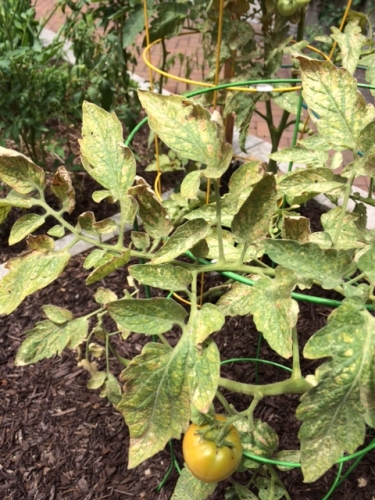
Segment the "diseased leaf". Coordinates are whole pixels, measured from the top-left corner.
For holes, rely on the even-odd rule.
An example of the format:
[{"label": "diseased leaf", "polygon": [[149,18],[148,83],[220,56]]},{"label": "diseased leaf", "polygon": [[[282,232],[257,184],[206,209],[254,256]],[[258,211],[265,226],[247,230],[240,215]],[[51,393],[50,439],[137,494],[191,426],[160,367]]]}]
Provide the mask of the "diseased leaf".
[{"label": "diseased leaf", "polygon": [[194,219],[196,220],[189,221],[177,228],[176,230],[163,246],[155,255],[151,262],[153,264],[161,264],[170,261],[190,249],[209,234],[211,230],[207,223],[202,219]]},{"label": "diseased leaf", "polygon": [[121,400],[122,392],[121,387],[116,377],[112,373],[108,373],[100,394],[99,394],[101,398],[107,398],[115,407]]},{"label": "diseased leaf", "polygon": [[34,251],[25,255],[16,258],[7,262],[5,267],[10,271],[0,281],[0,314],[9,314],[15,310],[25,297],[46,286],[53,282],[62,273],[70,258],[70,254],[67,252],[46,253]]},{"label": "diseased leaf", "polygon": [[95,105],[84,101],[83,106],[83,119],[82,134],[83,138],[79,141],[81,149],[82,159],[83,166],[94,179],[111,192],[112,196],[117,200],[121,200],[133,183],[136,172],[136,166],[134,157],[130,149],[123,145],[123,135],[121,123],[114,113],[109,113]]},{"label": "diseased leaf", "polygon": [[123,299],[109,303],[107,307],[110,315],[119,325],[136,333],[142,333],[150,335],[164,333],[172,328],[174,324],[182,325],[187,314],[186,310],[173,299],[161,298],[153,298],[151,299]]},{"label": "diseased leaf", "polygon": [[75,206],[75,193],[73,185],[69,174],[65,167],[60,166],[55,173],[51,184],[51,188],[53,192],[62,202],[62,206],[68,213],[72,212]]},{"label": "diseased leaf", "polygon": [[38,189],[43,190],[45,186],[45,177],[44,170],[35,164],[28,158],[22,154],[6,148],[0,147],[0,179],[20,194],[27,194]]},{"label": "diseased leaf", "polygon": [[191,327],[193,331],[191,332],[194,336],[196,344],[200,344],[204,342],[209,335],[220,330],[223,326],[225,322],[225,317],[223,313],[216,305],[209,303],[205,303],[201,308],[196,314],[196,320]]},{"label": "diseased leaf", "polygon": [[314,149],[310,150],[300,146],[294,146],[296,147],[286,148],[271,154],[270,158],[275,160],[279,162],[287,162],[291,161],[295,163],[304,164],[310,167],[319,168],[324,168],[328,160],[328,155],[327,151],[318,149]]},{"label": "diseased leaf", "polygon": [[276,275],[274,279],[266,278],[262,278],[255,282],[249,298],[250,311],[253,315],[257,330],[261,332],[271,348],[275,350],[279,355],[285,358],[289,358],[292,354],[292,329],[297,323],[299,307],[297,302],[291,298],[291,292],[295,286],[294,275],[290,271],[278,267],[276,270]]},{"label": "diseased leaf", "polygon": [[48,230],[47,234],[54,237],[59,238],[63,237],[65,233],[65,230],[63,226],[59,225],[55,225],[50,229]]},{"label": "diseased leaf", "polygon": [[[268,424],[258,419],[254,419],[254,427],[249,430],[249,421],[246,419],[241,419],[235,422],[235,425],[240,434],[244,451],[257,456],[267,458],[271,458],[274,452],[277,448],[279,442],[277,434]],[[244,457],[241,466],[247,468],[255,469],[259,467],[259,462],[255,462],[255,461]]]},{"label": "diseased leaf", "polygon": [[31,208],[37,200],[29,195],[19,193],[15,190],[11,189],[5,198],[0,198],[0,207],[7,208],[13,207],[26,208]]},{"label": "diseased leaf", "polygon": [[19,242],[35,230],[44,224],[45,220],[45,216],[34,214],[26,214],[18,219],[13,226],[10,232],[9,239],[9,246]]},{"label": "diseased leaf", "polygon": [[23,342],[16,356],[15,363],[18,367],[34,363],[40,360],[52,357],[56,354],[60,354],[66,347],[75,348],[84,341],[87,336],[88,328],[88,321],[84,318],[79,318],[60,324],[48,320],[36,323],[35,328],[27,332],[27,337]]},{"label": "diseased leaf", "polygon": [[310,220],[302,216],[288,216],[283,217],[282,234],[282,239],[287,239],[294,240],[300,243],[305,243],[309,241],[310,231]]},{"label": "diseased leaf", "polygon": [[232,232],[237,241],[251,243],[264,236],[268,233],[270,221],[274,213],[277,199],[276,184],[275,179],[273,175],[266,175],[262,180],[257,183],[249,196],[233,219],[232,226]]},{"label": "diseased leaf", "polygon": [[[359,218],[359,215],[354,213],[346,212],[341,223],[342,224],[338,239],[334,247],[338,249],[348,250],[356,248],[360,248],[365,246],[365,236],[366,230],[362,230],[356,226],[356,222]],[[333,241],[335,236],[340,218],[342,215],[342,207],[335,207],[335,208],[326,213],[322,214],[321,221],[325,232],[328,233]]]},{"label": "diseased leaf", "polygon": [[173,266],[169,264],[156,265],[144,264],[137,265],[129,266],[129,273],[139,282],[153,287],[171,291],[177,291],[186,290],[192,279],[192,274],[185,269],[179,266]]},{"label": "diseased leaf", "polygon": [[150,239],[149,234],[136,231],[132,231],[131,234],[131,238],[132,242],[136,248],[141,250],[144,251],[148,249],[150,245]]},{"label": "diseased leaf", "polygon": [[228,292],[221,296],[217,303],[217,307],[223,312],[225,316],[242,316],[246,315],[250,313],[250,299],[252,291],[252,287],[238,282],[233,284],[231,288]]},{"label": "diseased leaf", "polygon": [[95,301],[99,304],[106,304],[117,300],[117,295],[111,290],[103,287],[99,287],[96,292],[94,296]]},{"label": "diseased leaf", "polygon": [[265,170],[261,162],[257,161],[251,161],[241,165],[240,167],[235,170],[231,177],[229,181],[229,189],[232,194],[236,195],[241,194],[248,188],[259,182],[263,178],[265,174]]},{"label": "diseased leaf", "polygon": [[202,170],[202,174],[212,178],[219,178],[228,169],[232,156],[232,146],[225,142],[224,129],[222,122],[216,115],[212,115],[200,105],[188,100],[186,97],[174,95],[166,96],[146,91],[138,91],[139,98],[149,117],[149,124],[151,128],[161,139],[166,145],[184,157],[207,165],[207,171]]},{"label": "diseased leaf", "polygon": [[94,389],[92,390],[99,389],[103,385],[107,377],[107,373],[104,371],[97,371],[93,373],[88,381],[87,386],[88,389]]},{"label": "diseased leaf", "polygon": [[54,323],[59,324],[63,324],[73,319],[73,314],[67,309],[63,308],[50,304],[42,306],[42,309],[47,318]]},{"label": "diseased leaf", "polygon": [[174,349],[159,343],[147,343],[143,349],[141,355],[135,357],[121,375],[124,393],[117,409],[122,413],[129,428],[130,438],[129,461],[128,468],[133,468],[163,449],[170,439],[179,439],[181,434],[188,426],[190,413],[189,392],[187,377],[189,367],[187,363],[189,355],[189,338],[182,338]]},{"label": "diseased leaf", "polygon": [[220,353],[216,344],[210,338],[197,348],[191,348],[189,362],[190,368],[188,377],[190,396],[190,401],[197,409],[203,413],[207,413],[217,391],[220,374]]},{"label": "diseased leaf", "polygon": [[362,95],[357,89],[357,82],[346,69],[336,68],[330,61],[320,61],[298,56],[302,74],[303,96],[311,112],[310,117],[316,124],[318,130],[327,142],[337,150],[342,149],[350,149],[355,150],[361,130],[375,118],[375,107],[366,103]]},{"label": "diseased leaf", "polygon": [[194,170],[186,175],[183,180],[180,187],[180,191],[182,196],[188,199],[192,199],[196,197],[198,191],[200,186],[200,181],[202,174],[202,170]]},{"label": "diseased leaf", "polygon": [[86,284],[89,285],[94,283],[102,279],[117,269],[124,266],[129,260],[130,256],[130,250],[125,250],[121,255],[111,256],[110,260],[99,266],[95,268],[95,270],[90,273],[86,280]]},{"label": "diseased leaf", "polygon": [[335,27],[331,27],[332,32],[331,36],[338,44],[340,48],[340,53],[342,61],[342,66],[347,69],[353,75],[360,59],[362,46],[368,42],[367,38],[361,32],[361,27],[359,26],[357,21],[350,21],[345,26],[344,33]]},{"label": "diseased leaf", "polygon": [[48,253],[53,252],[55,243],[53,239],[45,235],[40,235],[32,236],[34,235],[29,235],[26,239],[26,241],[27,245],[30,250],[39,251],[44,253]]},{"label": "diseased leaf", "polygon": [[330,289],[342,284],[344,277],[349,276],[355,271],[356,266],[352,259],[352,253],[344,250],[326,249],[320,248],[317,244],[309,243],[299,244],[298,242],[290,240],[275,240],[267,239],[265,243],[266,252],[273,261],[282,266],[294,271],[305,278],[317,280],[323,288]]},{"label": "diseased leaf", "polygon": [[303,198],[304,202],[320,193],[328,193],[345,187],[344,180],[340,176],[336,175],[328,168],[316,168],[312,169],[302,169],[291,172],[282,176],[279,182],[279,188],[281,193],[286,195],[289,203],[297,203]]},{"label": "diseased leaf", "polygon": [[330,358],[316,370],[317,385],[302,396],[301,403],[297,410],[297,418],[303,421],[299,434],[301,442],[301,462],[305,481],[310,482],[317,480],[324,473],[346,452],[351,454],[363,443],[365,436],[365,425],[375,426],[375,402],[374,398],[375,376],[374,365],[375,343],[375,318],[366,310],[361,302],[355,299],[347,299],[328,317],[328,324],[311,337],[304,348],[304,356],[309,359]]},{"label": "diseased leaf", "polygon": [[372,284],[375,284],[375,265],[374,267],[375,259],[375,246],[373,243],[369,248],[358,260],[358,267],[366,276]]},{"label": "diseased leaf", "polygon": [[206,500],[211,493],[216,489],[217,483],[205,483],[199,480],[193,476],[191,472],[185,466],[181,471],[175,489],[171,498],[171,500]]}]

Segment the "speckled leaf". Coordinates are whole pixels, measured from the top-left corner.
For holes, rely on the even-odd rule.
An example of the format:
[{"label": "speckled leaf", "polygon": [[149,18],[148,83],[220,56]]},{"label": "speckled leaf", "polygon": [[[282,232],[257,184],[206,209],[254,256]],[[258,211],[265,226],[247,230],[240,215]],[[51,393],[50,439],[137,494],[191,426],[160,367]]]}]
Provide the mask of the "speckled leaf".
[{"label": "speckled leaf", "polygon": [[259,500],[257,496],[253,493],[245,486],[231,479],[231,486],[225,490],[225,500]]},{"label": "speckled leaf", "polygon": [[45,235],[30,235],[26,238],[26,242],[28,249],[41,252],[46,253],[52,252],[54,250],[55,242],[53,239]]},{"label": "speckled leaf", "polygon": [[118,229],[118,227],[117,223],[113,220],[108,218],[109,219],[104,219],[100,221],[93,223],[93,229],[97,231],[100,234],[108,234],[114,232]]},{"label": "speckled leaf", "polygon": [[235,170],[231,177],[229,181],[229,189],[232,194],[241,194],[247,189],[257,183],[262,179],[265,174],[265,170],[261,162],[257,161],[251,161],[246,163],[245,163]]},{"label": "speckled leaf", "polygon": [[361,131],[358,138],[358,148],[360,152],[364,155],[369,156],[375,155],[375,122],[372,122],[365,127]]},{"label": "speckled leaf", "polygon": [[114,198],[121,201],[122,196],[127,193],[128,188],[133,184],[136,172],[136,165],[134,156],[129,148],[123,145],[123,133],[121,123],[114,113],[109,113],[95,105],[84,101],[83,106],[83,116],[82,137],[84,138],[79,141],[81,150],[83,166],[94,179],[105,188],[109,190]]},{"label": "speckled leaf", "polygon": [[273,175],[267,175],[262,180],[257,183],[249,196],[233,219],[232,226],[232,232],[237,240],[241,242],[251,243],[264,236],[268,233],[269,225],[275,210],[275,205],[277,200],[276,183]]},{"label": "speckled leaf", "polygon": [[92,199],[97,203],[99,203],[104,200],[108,200],[109,203],[113,203],[114,201],[114,199],[110,191],[108,190],[96,190],[98,191],[94,191],[92,195]]},{"label": "speckled leaf", "polygon": [[117,295],[111,290],[103,287],[99,287],[95,293],[94,296],[95,301],[99,304],[106,304],[113,301],[117,300]]},{"label": "speckled leaf", "polygon": [[154,192],[145,180],[140,177],[137,181],[137,185],[130,189],[130,193],[136,197],[139,205],[139,215],[143,222],[145,229],[150,236],[154,238],[161,238],[167,236],[173,228],[168,212],[159,200]]},{"label": "speckled leaf", "polygon": [[189,470],[185,466],[182,470],[177,482],[175,489],[171,498],[171,500],[206,500],[209,496],[215,489],[218,483],[205,483],[199,480],[193,476]]},{"label": "speckled leaf", "polygon": [[351,454],[363,443],[365,436],[365,424],[375,427],[375,403],[374,396],[375,376],[374,365],[375,343],[375,318],[365,309],[360,300],[348,299],[329,316],[327,325],[316,333],[308,341],[304,349],[304,356],[309,359],[330,358],[316,372],[317,385],[307,392],[302,398],[302,402],[297,410],[297,418],[303,421],[299,434],[301,442],[301,462],[305,481],[310,482],[315,481],[335,463],[346,452]]},{"label": "speckled leaf", "polygon": [[375,284],[375,246],[374,244],[367,250],[368,251],[361,256],[358,261],[358,267],[366,276],[372,284]]},{"label": "speckled leaf", "polygon": [[115,406],[121,401],[122,393],[121,387],[116,377],[110,373],[108,373],[100,394],[99,394],[101,398],[106,398]]},{"label": "speckled leaf", "polygon": [[198,347],[195,347],[190,350],[190,356],[189,361],[190,369],[188,374],[188,378],[190,394],[190,401],[197,409],[203,413],[207,413],[217,391],[220,374],[220,353],[216,344],[210,338]]},{"label": "speckled leaf", "polygon": [[200,179],[203,173],[199,170],[194,170],[186,175],[182,181],[180,189],[181,195],[189,199],[195,198],[199,189],[200,185]]},{"label": "speckled leaf", "polygon": [[[83,264],[83,268],[85,269],[89,269],[93,267],[98,267],[98,264],[99,266],[101,261],[108,253],[110,253],[105,250],[95,248],[91,253],[89,253],[85,260]],[[110,256],[108,260],[114,256],[113,254],[109,254]]]},{"label": "speckled leaf", "polygon": [[44,170],[32,162],[32,161],[22,154],[6,148],[0,147],[0,179],[20,194],[27,194],[37,189],[44,189],[45,185],[45,177]]},{"label": "speckled leaf", "polygon": [[161,298],[153,298],[151,299],[124,299],[112,302],[107,306],[109,314],[119,325],[136,333],[143,333],[148,335],[165,333],[171,329],[175,323],[182,326],[187,313],[186,310],[173,299]]},{"label": "speckled leaf", "polygon": [[129,266],[129,273],[139,282],[153,287],[171,291],[177,291],[186,290],[192,279],[192,274],[184,268],[177,266],[173,266],[169,264],[157,265],[142,264],[138,265]]},{"label": "speckled leaf", "polygon": [[292,92],[272,93],[273,99],[274,102],[283,109],[287,111],[292,114],[297,115],[298,108],[299,102],[299,95],[296,91]]},{"label": "speckled leaf", "polygon": [[[235,425],[240,434],[244,451],[257,456],[267,458],[271,458],[274,452],[277,448],[279,442],[277,434],[267,423],[258,419],[254,419],[254,427],[251,431],[249,428],[249,423],[247,419],[242,419],[235,422]],[[253,468],[254,461],[250,460],[249,468]],[[255,468],[259,466],[257,462]]]},{"label": "speckled leaf", "polygon": [[333,190],[338,189],[343,189],[345,185],[345,180],[336,175],[328,168],[311,168],[307,169],[297,170],[284,175],[279,182],[279,189],[281,193],[287,195],[288,201],[293,202],[294,199],[298,200],[301,196],[305,196],[306,199],[313,198],[318,193],[328,193]]},{"label": "speckled leaf", "polygon": [[[342,225],[335,248],[344,250],[364,247],[365,243],[364,235],[366,231],[361,230],[357,227],[356,222],[359,219],[359,215],[354,213],[346,212],[341,223]],[[325,232],[328,233],[333,241],[341,215],[342,209],[341,207],[336,207],[325,213],[323,213],[321,217],[321,221]]]},{"label": "speckled leaf", "polygon": [[43,288],[53,282],[62,273],[70,258],[69,252],[44,253],[35,251],[16,258],[7,262],[5,266],[9,271],[0,281],[0,314],[9,314],[15,310],[25,297]]},{"label": "speckled leaf", "polygon": [[286,148],[271,154],[269,157],[279,162],[287,162],[291,161],[297,163],[304,164],[314,168],[319,167],[321,168],[325,166],[328,159],[328,153],[324,150],[313,150],[307,149],[301,146],[295,146],[297,147]]},{"label": "speckled leaf", "polygon": [[258,476],[255,482],[257,489],[258,487],[259,493],[258,491],[259,500],[280,500],[285,497],[285,488],[278,485],[272,480],[268,477],[264,477]]},{"label": "speckled leaf", "polygon": [[95,270],[90,273],[86,280],[86,284],[89,285],[98,281],[102,279],[117,269],[124,266],[129,260],[130,256],[130,250],[125,250],[120,256],[116,255],[111,257],[108,261],[101,265],[95,268]]},{"label": "speckled leaf", "polygon": [[331,62],[314,60],[299,56],[299,60],[302,74],[303,96],[311,112],[310,117],[315,122],[319,132],[334,148],[350,149],[355,150],[360,131],[375,118],[375,108],[370,104],[366,105],[366,101],[357,89],[357,83],[347,70],[336,68]]},{"label": "speckled leaf", "polygon": [[343,278],[351,274],[355,271],[356,267],[353,261],[351,252],[343,250],[327,249],[322,249],[317,245],[313,243],[307,243],[301,244],[291,240],[269,240],[265,240],[265,246],[266,252],[274,262],[294,271],[303,277],[316,280],[321,283],[322,287],[328,289],[333,288],[339,285],[343,282]]},{"label": "speckled leaf", "polygon": [[189,391],[187,379],[187,375],[189,368],[187,364],[190,346],[189,339],[182,337],[177,346],[173,349],[163,344],[149,343],[143,348],[141,355],[135,357],[130,364],[121,374],[121,379],[124,383],[124,393],[117,409],[122,413],[129,428],[130,438],[129,460],[128,467],[133,468],[163,449],[170,439],[180,439],[181,432],[187,428],[190,414]]},{"label": "speckled leaf", "polygon": [[200,105],[189,101],[186,97],[174,95],[166,96],[146,91],[138,91],[139,98],[149,117],[149,124],[151,128],[161,139],[166,145],[185,158],[206,164],[209,170],[204,174],[210,177],[218,178],[225,172],[229,165],[232,157],[232,150],[231,145],[225,142],[223,125],[220,119],[216,119],[216,115],[212,115]]},{"label": "speckled leaf", "polygon": [[288,215],[283,218],[282,231],[282,235],[283,239],[287,239],[294,240],[300,243],[304,243],[309,241],[310,229],[310,220],[302,216],[288,216]]},{"label": "speckled leaf", "polygon": [[40,360],[52,357],[56,354],[60,354],[66,347],[75,348],[86,339],[88,330],[88,323],[86,319],[82,318],[77,318],[62,324],[58,324],[48,320],[37,323],[34,329],[26,332],[27,336],[18,351],[15,361],[16,366],[22,366],[34,363]]},{"label": "speckled leaf", "polygon": [[210,303],[205,303],[201,308],[196,315],[196,321],[193,327],[194,335],[196,344],[200,344],[204,342],[209,335],[220,330],[223,326],[225,322],[225,317],[222,311],[215,305]]},{"label": "speckled leaf", "polygon": [[68,213],[72,212],[75,206],[75,193],[73,185],[69,174],[65,167],[60,166],[55,173],[51,184],[51,188],[53,192],[62,202],[62,206]]},{"label": "speckled leaf", "polygon": [[202,219],[198,219],[189,221],[178,227],[162,248],[157,253],[151,262],[154,264],[159,264],[167,262],[177,257],[186,251],[189,250],[201,240],[205,238],[210,232],[210,228],[206,222]]},{"label": "speckled leaf", "polygon": [[150,239],[149,234],[136,231],[132,231],[130,236],[133,244],[136,248],[141,250],[144,251],[148,249],[150,245]]},{"label": "speckled leaf", "polygon": [[352,74],[354,74],[360,58],[362,50],[362,46],[367,42],[367,37],[361,34],[361,28],[357,22],[349,22],[345,27],[344,32],[335,27],[331,27],[332,32],[331,37],[339,44],[342,66],[345,68]]},{"label": "speckled leaf", "polygon": [[28,235],[38,228],[44,224],[45,220],[45,216],[34,214],[26,214],[18,219],[13,226],[10,232],[9,239],[8,241],[10,246],[17,243],[23,239]]},{"label": "speckled leaf", "polygon": [[73,315],[72,312],[67,309],[63,308],[50,304],[48,305],[44,305],[43,304],[42,309],[47,318],[54,323],[59,324],[63,324],[73,319]]},{"label": "speckled leaf", "polygon": [[50,229],[48,230],[47,234],[54,237],[59,238],[63,237],[65,233],[65,230],[63,226],[59,225],[55,225]]},{"label": "speckled leaf", "polygon": [[[202,218],[209,224],[215,224],[217,217],[216,203],[212,203],[210,204],[206,204],[199,207],[184,215],[184,219],[191,220]],[[223,204],[221,207],[221,220],[222,226],[226,227],[230,227],[234,216],[236,212],[236,206],[228,208]]]},{"label": "speckled leaf", "polygon": [[27,195],[19,193],[15,190],[11,189],[8,194],[5,198],[0,198],[0,207],[11,208],[9,207],[31,208],[38,200]]},{"label": "speckled leaf", "polygon": [[[301,454],[300,450],[281,450],[274,454],[274,459],[281,462],[293,463],[297,464],[300,463],[301,459]],[[287,471],[288,471],[294,468],[282,465],[277,465],[278,470]]]},{"label": "speckled leaf", "polygon": [[221,296],[217,303],[217,305],[224,314],[226,316],[243,316],[249,314],[250,310],[250,300],[252,289],[253,288],[247,285],[240,283],[234,283],[231,288],[228,292]]},{"label": "speckled leaf", "polygon": [[0,224],[3,223],[6,219],[10,211],[11,207],[12,206],[1,206],[1,203],[0,206]]},{"label": "speckled leaf", "polygon": [[288,359],[292,354],[292,329],[296,324],[298,317],[298,303],[290,297],[295,284],[294,279],[294,273],[279,267],[276,270],[276,277],[272,279],[265,277],[255,282],[249,299],[250,311],[253,316],[258,331],[262,332],[269,345],[273,349],[281,356]]},{"label": "speckled leaf", "polygon": [[90,378],[87,383],[87,388],[92,390],[99,389],[104,383],[107,377],[107,373],[104,371],[96,371],[92,373]]}]

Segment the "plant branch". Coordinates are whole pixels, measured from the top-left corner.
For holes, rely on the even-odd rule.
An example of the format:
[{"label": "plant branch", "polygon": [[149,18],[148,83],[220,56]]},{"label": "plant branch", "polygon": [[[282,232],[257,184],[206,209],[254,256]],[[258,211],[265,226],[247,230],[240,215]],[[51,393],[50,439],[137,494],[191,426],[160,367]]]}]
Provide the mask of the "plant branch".
[{"label": "plant branch", "polygon": [[303,378],[298,380],[291,378],[285,381],[262,385],[257,385],[238,382],[220,377],[219,380],[219,386],[234,392],[261,398],[268,396],[275,396],[285,394],[303,394],[309,390],[313,386]]},{"label": "plant branch", "polygon": [[217,219],[216,224],[218,243],[219,252],[219,256],[218,263],[223,264],[225,263],[225,259],[223,241],[223,233],[221,221],[221,203],[220,194],[219,183],[217,179],[212,179],[214,187],[216,203],[216,217]]}]

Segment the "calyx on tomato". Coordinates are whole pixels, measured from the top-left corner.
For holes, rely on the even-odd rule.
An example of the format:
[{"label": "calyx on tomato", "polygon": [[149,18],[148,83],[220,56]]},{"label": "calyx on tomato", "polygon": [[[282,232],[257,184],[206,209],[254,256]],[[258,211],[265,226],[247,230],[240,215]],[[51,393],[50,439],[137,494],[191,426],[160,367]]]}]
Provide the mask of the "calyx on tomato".
[{"label": "calyx on tomato", "polygon": [[278,12],[283,16],[289,17],[290,16],[294,14],[297,10],[299,6],[297,0],[278,0],[276,7]]},{"label": "calyx on tomato", "polygon": [[225,435],[223,436],[223,428],[225,425],[226,417],[222,415],[215,415],[215,420],[214,424],[201,425],[191,424],[186,433],[183,440],[183,455],[187,467],[196,478],[204,482],[211,483],[215,483],[225,479],[235,472],[241,462],[243,450],[239,433],[233,425],[229,426]]}]

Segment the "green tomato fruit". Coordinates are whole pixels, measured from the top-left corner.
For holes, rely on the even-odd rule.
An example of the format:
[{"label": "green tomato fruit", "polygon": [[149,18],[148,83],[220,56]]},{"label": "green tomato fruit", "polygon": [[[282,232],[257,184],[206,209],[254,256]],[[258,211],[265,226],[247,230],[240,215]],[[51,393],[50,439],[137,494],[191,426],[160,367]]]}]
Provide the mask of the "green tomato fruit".
[{"label": "green tomato fruit", "polygon": [[294,14],[297,10],[299,6],[297,0],[278,0],[277,5],[277,12],[283,16],[288,17]]}]

